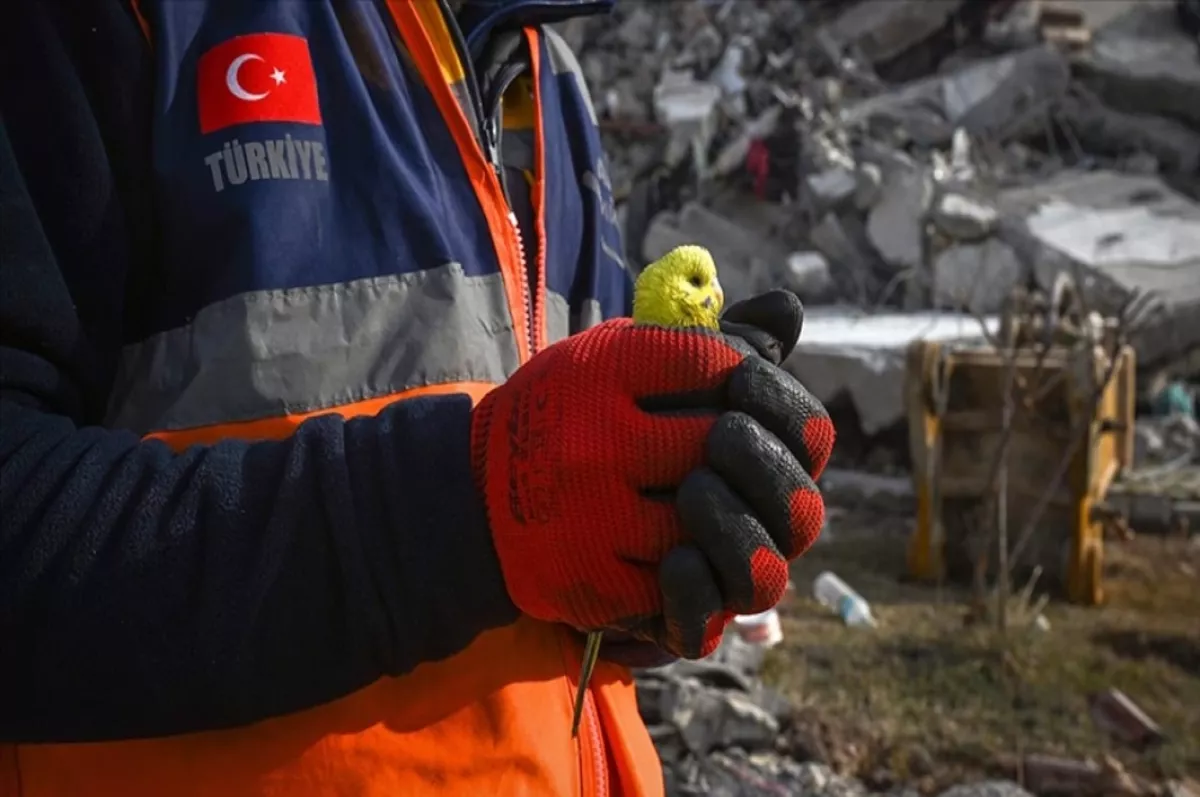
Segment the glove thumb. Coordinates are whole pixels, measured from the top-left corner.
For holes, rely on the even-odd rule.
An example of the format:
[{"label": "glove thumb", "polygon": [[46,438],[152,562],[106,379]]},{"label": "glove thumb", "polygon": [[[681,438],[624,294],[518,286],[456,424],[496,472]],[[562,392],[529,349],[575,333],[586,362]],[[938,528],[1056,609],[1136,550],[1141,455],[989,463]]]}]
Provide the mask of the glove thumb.
[{"label": "glove thumb", "polygon": [[792,352],[802,331],[804,314],[802,302],[796,294],[784,289],[775,289],[735,303],[728,308],[720,319],[720,329],[724,334],[741,338],[751,345],[762,357],[775,365],[780,365]]}]

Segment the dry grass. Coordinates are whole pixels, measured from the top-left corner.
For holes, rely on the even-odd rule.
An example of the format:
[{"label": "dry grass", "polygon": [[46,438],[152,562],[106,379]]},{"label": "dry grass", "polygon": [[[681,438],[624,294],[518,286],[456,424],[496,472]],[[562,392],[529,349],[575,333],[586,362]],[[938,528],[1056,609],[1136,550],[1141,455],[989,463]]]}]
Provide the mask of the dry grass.
[{"label": "dry grass", "polygon": [[[1045,613],[1051,630],[1013,629],[1004,642],[990,629],[966,626],[961,594],[899,582],[904,566],[905,529],[870,524],[856,533],[849,517],[833,523],[833,539],[820,544],[793,569],[799,594],[783,606],[785,641],[769,658],[767,678],[806,709],[800,715],[820,718],[820,728],[802,728],[802,744],[821,747],[841,766],[871,780],[881,772],[931,788],[954,778],[994,771],[999,756],[1033,752],[1082,757],[1112,754],[1133,771],[1153,778],[1200,774],[1200,545],[1181,539],[1141,537],[1131,542],[1107,544],[1106,607],[1092,609],[1052,603]],[[1096,731],[1087,713],[1087,694],[1110,687],[1120,688],[1161,725],[1169,740],[1158,749],[1138,755]],[[881,624],[877,630],[846,628],[807,598],[813,578],[824,568],[836,571],[870,600]]]}]

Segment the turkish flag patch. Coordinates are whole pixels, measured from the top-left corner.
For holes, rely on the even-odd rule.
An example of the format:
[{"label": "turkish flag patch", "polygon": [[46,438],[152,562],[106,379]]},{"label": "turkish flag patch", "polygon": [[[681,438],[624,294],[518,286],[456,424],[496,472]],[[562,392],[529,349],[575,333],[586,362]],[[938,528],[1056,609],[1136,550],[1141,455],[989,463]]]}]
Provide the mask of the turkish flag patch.
[{"label": "turkish flag patch", "polygon": [[259,122],[289,122],[320,125],[321,119],[315,75],[306,38],[294,35],[275,33],[259,33],[236,37],[217,45],[202,55],[198,63],[198,106],[201,132],[207,134],[232,125]]}]

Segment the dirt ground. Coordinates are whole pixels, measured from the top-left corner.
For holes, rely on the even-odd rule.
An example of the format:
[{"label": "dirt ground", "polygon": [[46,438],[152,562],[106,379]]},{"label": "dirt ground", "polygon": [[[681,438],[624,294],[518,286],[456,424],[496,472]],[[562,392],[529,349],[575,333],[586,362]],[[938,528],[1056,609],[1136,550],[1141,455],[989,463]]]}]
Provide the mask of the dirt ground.
[{"label": "dirt ground", "polygon": [[[1044,613],[1051,626],[1043,631],[1026,622],[1001,639],[989,625],[968,624],[964,593],[902,582],[909,521],[848,516],[831,519],[829,535],[793,567],[796,593],[783,603],[785,641],[769,656],[766,679],[802,706],[795,744],[881,787],[903,781],[927,791],[966,777],[1000,773],[1003,758],[1033,753],[1094,758],[1112,754],[1130,771],[1154,779],[1200,775],[1200,546],[1189,539],[1142,536],[1127,542],[1106,542],[1106,606],[1091,609],[1051,602]],[[1104,737],[1088,718],[1087,695],[1111,687],[1121,689],[1159,723],[1168,740],[1157,749],[1137,754]],[[812,580],[825,568],[838,573],[869,600],[880,623],[877,629],[848,629],[810,599]]]}]

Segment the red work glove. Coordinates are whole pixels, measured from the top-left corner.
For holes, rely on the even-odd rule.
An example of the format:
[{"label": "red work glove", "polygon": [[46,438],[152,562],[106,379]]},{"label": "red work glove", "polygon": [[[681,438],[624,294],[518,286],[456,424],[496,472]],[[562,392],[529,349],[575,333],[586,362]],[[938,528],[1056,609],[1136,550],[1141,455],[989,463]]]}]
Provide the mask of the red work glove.
[{"label": "red work glove", "polygon": [[711,653],[734,614],[764,611],[779,601],[787,585],[787,563],[811,546],[823,523],[824,507],[813,481],[827,461],[835,437],[826,411],[795,379],[772,363],[788,353],[799,334],[803,312],[795,295],[780,290],[730,308],[723,327],[731,334],[637,326],[624,319],[609,322],[547,348],[479,403],[473,422],[473,449],[476,469],[506,585],[516,606],[533,617],[589,630],[619,630],[690,659]]}]

